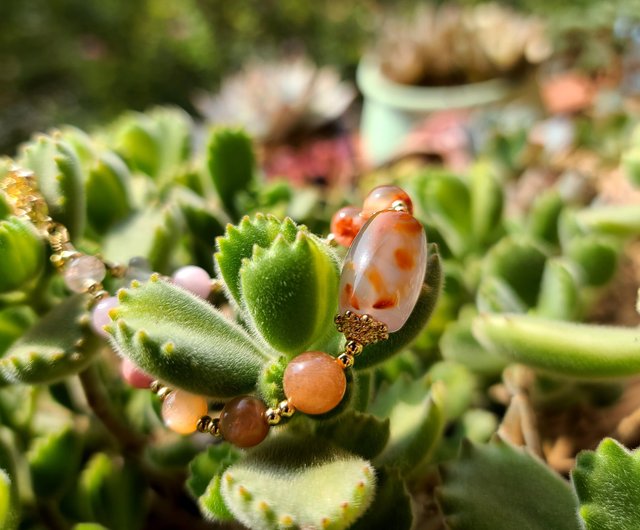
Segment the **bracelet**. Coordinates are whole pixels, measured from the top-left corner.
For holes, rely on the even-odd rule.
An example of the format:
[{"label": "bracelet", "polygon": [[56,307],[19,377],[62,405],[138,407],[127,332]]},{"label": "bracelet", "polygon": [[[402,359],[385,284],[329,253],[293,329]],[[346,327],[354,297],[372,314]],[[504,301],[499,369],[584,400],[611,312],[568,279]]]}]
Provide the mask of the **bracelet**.
[{"label": "bracelet", "polygon": [[[305,351],[290,360],[284,371],[283,381],[284,397],[275,407],[269,407],[258,397],[251,395],[236,396],[225,404],[218,417],[209,416],[207,398],[166,386],[142,371],[124,356],[121,367],[122,377],[133,387],[151,389],[162,401],[162,418],[168,428],[183,435],[198,431],[220,437],[241,448],[253,447],[265,439],[271,427],[290,417],[297,411],[311,415],[324,414],[336,408],[345,396],[347,384],[345,370],[351,368],[365,346],[384,340],[403,327],[415,307],[426,272],[427,244],[423,225],[413,217],[412,201],[405,191],[395,186],[380,186],[368,194],[361,209],[351,206],[340,209],[332,218],[329,242],[349,247],[342,269],[339,290],[339,313],[334,319],[337,330],[346,338],[344,350],[336,357],[320,351]],[[119,304],[117,298],[106,291],[102,283],[108,273],[115,278],[124,278],[130,270],[139,266],[135,258],[126,266],[110,263],[97,256],[83,254],[72,245],[67,229],[49,216],[47,204],[39,190],[33,172],[13,166],[3,180],[0,189],[6,194],[16,216],[27,217],[52,248],[51,261],[62,274],[66,285],[72,292],[89,294],[88,304],[92,311],[92,330],[104,337],[108,336],[103,327],[111,321],[109,312]],[[170,281],[206,300],[219,280],[212,280],[206,271],[193,265],[179,268],[171,278],[149,273],[149,281]]]}]

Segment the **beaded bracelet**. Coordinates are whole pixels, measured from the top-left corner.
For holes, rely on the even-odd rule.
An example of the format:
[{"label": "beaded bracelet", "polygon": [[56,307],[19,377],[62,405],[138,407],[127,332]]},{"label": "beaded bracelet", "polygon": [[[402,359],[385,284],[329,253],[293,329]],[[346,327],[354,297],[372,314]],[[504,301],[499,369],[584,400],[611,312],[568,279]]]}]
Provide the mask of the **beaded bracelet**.
[{"label": "beaded bracelet", "polygon": [[[238,396],[225,404],[218,417],[209,416],[207,398],[166,386],[141,370],[124,357],[121,367],[123,378],[135,388],[150,388],[162,400],[162,418],[168,428],[183,435],[198,431],[214,435],[242,448],[253,447],[265,439],[270,427],[293,415],[297,411],[311,415],[325,414],[335,408],[344,398],[347,382],[345,370],[351,368],[365,346],[387,339],[390,333],[398,331],[408,319],[417,301],[426,271],[427,255],[426,237],[422,225],[414,218],[411,198],[401,189],[394,186],[379,186],[367,196],[361,209],[351,206],[343,208],[334,215],[328,240],[349,248],[342,269],[340,284],[339,314],[335,318],[336,329],[345,335],[345,348],[337,357],[318,351],[303,352],[291,360],[285,369],[283,379],[284,398],[277,406],[269,408],[261,399],[251,395]],[[108,294],[102,283],[107,274],[120,279],[136,266],[135,257],[128,267],[103,261],[100,257],[83,254],[72,245],[66,228],[49,217],[46,201],[40,193],[33,173],[13,166],[0,186],[11,202],[16,215],[27,217],[52,247],[51,262],[60,270],[69,289],[78,293],[87,293],[92,311],[92,328],[98,334],[107,337],[102,327],[110,322],[109,311],[118,304],[117,298]],[[206,300],[217,283],[200,267],[188,266],[177,270],[171,278],[164,278]],[[161,277],[155,273],[150,275],[154,282]]]}]

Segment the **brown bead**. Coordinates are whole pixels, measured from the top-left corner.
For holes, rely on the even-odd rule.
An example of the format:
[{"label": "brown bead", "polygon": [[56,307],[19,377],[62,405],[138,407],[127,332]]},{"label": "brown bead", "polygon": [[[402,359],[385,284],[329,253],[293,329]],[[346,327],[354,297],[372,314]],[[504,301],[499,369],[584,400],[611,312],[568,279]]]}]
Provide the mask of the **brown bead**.
[{"label": "brown bead", "polygon": [[268,433],[269,429],[269,425],[265,414],[268,409],[262,400],[252,396],[239,396],[229,401],[224,407],[220,415],[220,430],[224,439],[240,448],[246,448],[255,446],[264,440]]},{"label": "brown bead", "polygon": [[283,384],[286,397],[297,410],[309,414],[323,414],[335,408],[343,398],[346,388],[346,378],[343,370],[336,359],[325,353],[317,351],[310,351],[301,354],[291,361],[284,372]]}]

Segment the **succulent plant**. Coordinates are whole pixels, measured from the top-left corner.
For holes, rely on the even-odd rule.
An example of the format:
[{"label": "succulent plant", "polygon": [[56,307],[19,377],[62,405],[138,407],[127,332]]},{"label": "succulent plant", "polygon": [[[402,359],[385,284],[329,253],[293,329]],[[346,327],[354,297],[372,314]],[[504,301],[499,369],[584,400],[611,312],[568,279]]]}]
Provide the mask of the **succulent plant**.
[{"label": "succulent plant", "polygon": [[292,134],[311,131],[340,117],[355,98],[355,90],[346,82],[341,81],[337,72],[330,67],[317,67],[304,58],[298,56],[277,62],[254,62],[247,65],[243,70],[224,81],[217,95],[201,94],[195,102],[199,110],[209,123],[242,126],[259,141],[268,144],[277,144],[292,139]]},{"label": "succulent plant", "polygon": [[551,50],[545,35],[545,27],[541,20],[518,13],[507,7],[497,4],[481,4],[471,7],[444,4],[438,7],[424,6],[409,18],[392,18],[387,21],[375,49],[375,55],[383,72],[389,79],[402,84],[434,86],[449,86],[483,81],[499,77],[511,77],[519,75],[525,67],[538,64],[548,56]]},{"label": "succulent plant", "polygon": [[[250,528],[410,528],[418,526],[452,529],[573,528],[635,528],[639,516],[632,500],[639,493],[634,450],[640,438],[631,376],[640,373],[636,329],[601,325],[594,317],[624,256],[625,245],[640,229],[637,206],[609,206],[586,195],[567,194],[553,182],[514,210],[506,208],[505,185],[517,168],[496,155],[478,158],[464,174],[425,168],[401,180],[430,239],[427,273],[416,305],[406,325],[383,342],[366,346],[349,376],[346,398],[334,411],[317,417],[298,414],[277,424],[262,445],[244,451],[203,434],[187,437],[169,433],[162,425],[158,395],[123,384],[112,349],[167,385],[207,396],[213,410],[242,393],[258,395],[271,407],[281,400],[283,372],[288,361],[307,348],[338,354],[344,341],[333,327],[342,250],[329,244],[321,232],[286,216],[292,198],[300,200],[289,188],[262,187],[250,138],[238,128],[213,129],[201,152],[193,147],[194,123],[177,109],[155,109],[145,113],[130,113],[91,135],[69,127],[32,139],[19,153],[15,162],[38,172],[52,215],[73,227],[73,241],[84,253],[100,253],[111,262],[135,259],[126,278],[105,280],[107,290],[120,293],[111,317],[109,342],[89,330],[84,297],[68,293],[59,275],[45,260],[47,249],[31,225],[16,214],[6,196],[0,193],[0,237],[6,228],[3,264],[24,263],[24,268],[5,266],[0,304],[0,519],[3,528],[201,528],[240,525]],[[161,276],[187,263],[197,263],[215,276],[218,287],[205,301]],[[635,182],[635,137],[622,155],[625,170]],[[9,160],[0,162],[0,178],[6,178]]]}]

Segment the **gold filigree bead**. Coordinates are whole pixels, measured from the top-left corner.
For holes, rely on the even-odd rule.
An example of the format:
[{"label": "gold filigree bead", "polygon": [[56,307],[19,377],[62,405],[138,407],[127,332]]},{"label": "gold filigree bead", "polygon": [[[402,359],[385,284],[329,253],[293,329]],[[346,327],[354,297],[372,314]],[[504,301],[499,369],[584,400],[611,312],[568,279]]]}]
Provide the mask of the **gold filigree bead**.
[{"label": "gold filigree bead", "polygon": [[278,409],[282,417],[288,418],[292,416],[295,412],[295,407],[287,400],[282,400],[278,405]]},{"label": "gold filigree bead", "polygon": [[270,408],[265,411],[265,416],[269,425],[275,425],[279,424],[282,418],[279,409]]},{"label": "gold filigree bead", "polygon": [[358,315],[348,310],[342,314],[335,317],[335,323],[338,331],[345,334],[348,342],[354,342],[363,346],[388,339],[388,329],[387,325],[366,314]]},{"label": "gold filigree bead", "polygon": [[343,369],[346,369],[351,367],[354,365],[355,359],[352,355],[346,352],[344,352],[337,357],[337,360],[340,365]]}]

